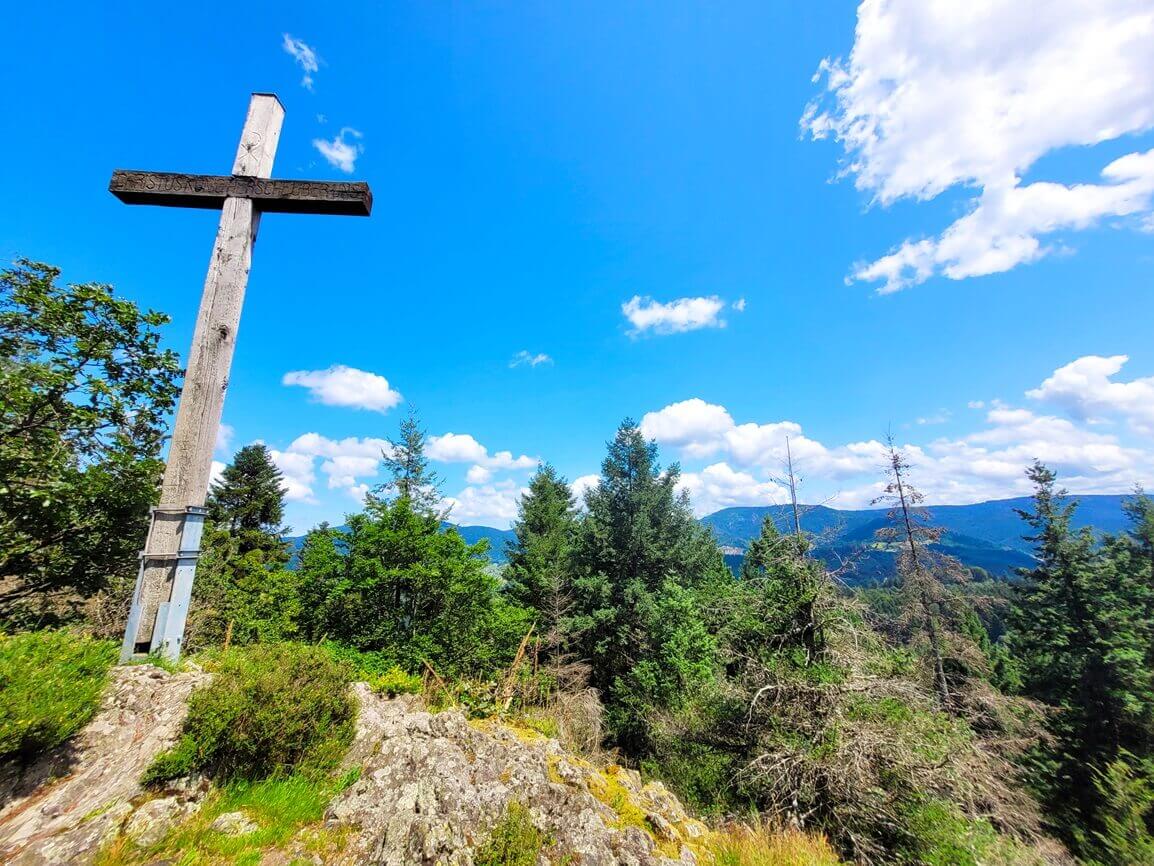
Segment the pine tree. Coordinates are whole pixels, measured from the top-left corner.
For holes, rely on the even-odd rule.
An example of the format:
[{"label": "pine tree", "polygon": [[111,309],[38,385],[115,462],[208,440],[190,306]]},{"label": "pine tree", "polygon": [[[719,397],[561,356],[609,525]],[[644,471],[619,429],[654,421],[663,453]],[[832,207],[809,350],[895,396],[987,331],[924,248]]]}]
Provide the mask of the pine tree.
[{"label": "pine tree", "polygon": [[383,462],[392,479],[372,490],[372,495],[378,498],[392,497],[408,500],[416,512],[437,513],[441,500],[439,475],[428,467],[429,461],[425,454],[427,439],[426,431],[420,426],[418,415],[413,411],[401,422],[398,439],[389,439],[390,448],[383,454]]},{"label": "pine tree", "polygon": [[592,679],[605,701],[609,726],[616,743],[635,756],[646,753],[655,709],[670,707],[711,676],[716,650],[701,615],[698,594],[717,580],[732,581],[713,536],[695,521],[686,496],[676,494],[680,468],[675,464],[664,470],[658,465],[656,444],[646,441],[637,425],[626,419],[609,445],[598,486],[585,493],[586,510],[575,544],[575,628],[581,632],[585,656],[592,665]]}]

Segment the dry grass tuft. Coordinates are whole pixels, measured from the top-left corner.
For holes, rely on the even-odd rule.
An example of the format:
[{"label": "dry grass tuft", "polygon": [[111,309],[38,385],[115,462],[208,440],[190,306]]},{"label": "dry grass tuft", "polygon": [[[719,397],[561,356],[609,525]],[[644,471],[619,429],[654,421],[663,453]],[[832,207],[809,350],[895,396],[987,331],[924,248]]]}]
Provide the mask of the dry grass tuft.
[{"label": "dry grass tuft", "polygon": [[710,866],[841,866],[842,862],[824,837],[793,830],[775,828],[767,824],[751,825],[730,825],[723,828],[713,836],[707,848],[707,856],[712,858]]}]

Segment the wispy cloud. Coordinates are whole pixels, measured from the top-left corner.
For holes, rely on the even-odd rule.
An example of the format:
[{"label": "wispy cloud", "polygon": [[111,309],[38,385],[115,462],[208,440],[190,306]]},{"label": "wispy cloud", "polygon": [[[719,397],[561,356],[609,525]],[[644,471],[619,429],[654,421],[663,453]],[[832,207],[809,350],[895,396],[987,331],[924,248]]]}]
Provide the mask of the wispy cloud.
[{"label": "wispy cloud", "polygon": [[515,368],[519,366],[526,365],[533,367],[543,364],[552,364],[553,360],[549,355],[542,353],[535,354],[525,350],[521,350],[512,358],[509,364],[509,368]]},{"label": "wispy cloud", "polygon": [[312,144],[331,165],[346,173],[352,173],[355,169],[356,160],[363,151],[363,147],[359,140],[363,138],[362,133],[351,127],[343,127],[338,134],[332,140],[314,139]]},{"label": "wispy cloud", "polygon": [[291,55],[304,72],[301,83],[303,87],[312,92],[314,83],[313,74],[319,70],[319,57],[314,49],[303,41],[292,36],[287,33],[283,33],[282,46],[285,52]]},{"label": "wispy cloud", "polygon": [[923,426],[928,425],[938,425],[946,423],[951,419],[952,413],[947,409],[942,409],[930,415],[917,418],[916,423]]}]

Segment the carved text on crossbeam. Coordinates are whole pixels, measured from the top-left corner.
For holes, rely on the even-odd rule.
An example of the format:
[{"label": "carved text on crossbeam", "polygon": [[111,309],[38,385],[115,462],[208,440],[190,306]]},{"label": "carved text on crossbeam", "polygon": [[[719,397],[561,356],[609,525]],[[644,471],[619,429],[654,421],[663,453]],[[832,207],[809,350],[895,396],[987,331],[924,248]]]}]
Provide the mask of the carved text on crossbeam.
[{"label": "carved text on crossbeam", "polygon": [[219,209],[225,199],[231,197],[252,199],[259,210],[265,212],[336,214],[366,216],[372,211],[372,196],[367,183],[359,182],[336,182],[301,180],[282,180],[253,177],[117,170],[113,174],[108,190],[127,204],[151,204],[194,208]]}]

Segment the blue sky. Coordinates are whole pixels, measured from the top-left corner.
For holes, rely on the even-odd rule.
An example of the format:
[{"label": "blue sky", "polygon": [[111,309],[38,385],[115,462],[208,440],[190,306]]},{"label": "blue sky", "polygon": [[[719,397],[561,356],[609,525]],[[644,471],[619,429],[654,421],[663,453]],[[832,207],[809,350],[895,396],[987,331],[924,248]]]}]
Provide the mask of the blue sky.
[{"label": "blue sky", "polygon": [[994,3],[979,17],[950,2],[826,3],[504,3],[200,4],[190,13],[152,4],[9,9],[0,77],[6,84],[0,255],[55,262],[71,281],[110,281],[126,296],[173,315],[166,342],[186,353],[217,219],[215,212],[123,206],[105,190],[113,167],[224,174],[230,167],[250,91],[276,91],[288,111],[273,176],[369,181],[376,200],[371,219],[269,214],[261,226],[225,411],[220,461],[241,444],[259,439],[273,448],[289,482],[289,521],[299,530],[357,507],[357,495],[378,481],[379,446],[410,407],[418,408],[458,521],[506,526],[531,466],[545,458],[584,487],[620,419],[633,416],[683,468],[698,511],[779,500],[784,437],[791,437],[808,500],[862,507],[877,487],[880,443],[888,428],[911,455],[932,502],[973,501],[1023,492],[1022,469],[1035,456],[1055,464],[1073,490],[1116,493],[1154,480],[1154,19],[1148,1],[1056,2],[1042,25],[1013,3]]}]

